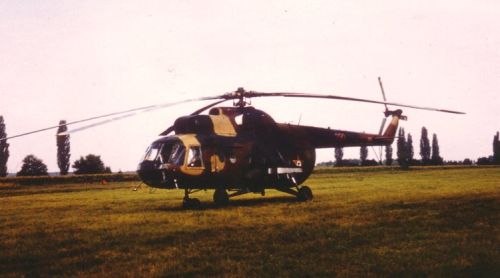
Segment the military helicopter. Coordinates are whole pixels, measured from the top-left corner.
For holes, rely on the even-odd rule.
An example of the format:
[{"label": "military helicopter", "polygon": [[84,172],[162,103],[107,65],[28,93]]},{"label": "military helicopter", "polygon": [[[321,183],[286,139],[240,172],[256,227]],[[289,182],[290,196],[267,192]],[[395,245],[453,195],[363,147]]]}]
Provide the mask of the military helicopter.
[{"label": "military helicopter", "polygon": [[[195,111],[189,115],[176,119],[173,125],[161,133],[159,138],[147,148],[143,160],[139,163],[137,172],[141,180],[149,186],[157,188],[184,190],[183,208],[198,208],[201,204],[197,198],[190,198],[190,194],[203,190],[214,190],[213,201],[217,206],[226,206],[230,198],[248,193],[258,193],[264,195],[266,190],[273,189],[295,196],[299,201],[308,201],[313,199],[313,194],[310,188],[303,184],[313,171],[315,164],[315,150],[319,148],[366,146],[386,146],[393,143],[400,119],[406,120],[401,109],[389,110],[387,105],[458,114],[464,114],[463,112],[387,102],[380,77],[379,80],[384,101],[372,100],[331,95],[283,92],[266,93],[246,90],[239,88],[235,91],[216,96],[185,100],[178,102],[137,108],[67,123],[69,125],[102,118],[116,117],[90,126],[94,126],[142,112],[153,110],[187,102],[210,100],[216,101]],[[356,132],[308,126],[278,123],[265,112],[249,105],[249,100],[258,97],[280,97],[328,99],[372,103],[385,105],[384,117],[378,134]],[[59,127],[55,126],[10,137],[12,138]],[[228,100],[233,100],[233,106],[216,106]],[[391,121],[384,130],[386,120],[390,115]],[[208,115],[202,113],[208,110]]]},{"label": "military helicopter", "polygon": [[[399,120],[407,120],[400,109],[389,110],[387,105],[461,114],[462,112],[386,102],[381,80],[379,79],[384,101],[378,101],[330,95],[295,93],[267,93],[248,91],[240,88],[234,92],[212,97],[217,101],[175,121],[173,125],[160,134],[161,138],[155,141],[148,147],[144,160],[140,163],[137,171],[142,181],[152,187],[172,189],[184,189],[183,207],[197,207],[201,204],[198,199],[189,197],[190,194],[201,190],[214,189],[213,201],[220,206],[228,204],[229,198],[252,192],[264,195],[266,189],[273,189],[296,196],[301,202],[313,199],[312,189],[303,184],[313,171],[315,163],[315,149],[323,148],[363,146],[385,146],[393,143]],[[283,97],[332,99],[385,104],[384,119],[378,134],[363,133],[307,126],[278,123],[265,112],[249,105],[247,100],[255,97]],[[233,100],[233,107],[213,107],[226,100]],[[392,119],[384,131],[385,121],[390,115]],[[200,114],[208,109],[208,115]]]}]

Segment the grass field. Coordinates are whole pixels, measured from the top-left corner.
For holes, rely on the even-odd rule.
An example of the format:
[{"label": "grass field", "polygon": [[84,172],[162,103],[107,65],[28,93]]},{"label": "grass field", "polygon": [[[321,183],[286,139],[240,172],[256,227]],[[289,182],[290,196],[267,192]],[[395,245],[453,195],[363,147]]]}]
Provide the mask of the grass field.
[{"label": "grass field", "polygon": [[469,169],[442,169],[411,171],[343,172],[322,169],[307,181],[316,196],[312,202],[300,203],[293,197],[269,190],[267,196],[251,195],[235,198],[227,208],[216,208],[211,204],[212,191],[193,194],[204,202],[204,210],[188,211],[180,209],[182,191],[152,190],[146,187],[132,191],[136,183],[82,184],[43,186],[0,185],[0,277],[33,276],[246,276],[254,277],[289,276],[327,276],[348,277],[371,276],[465,276],[500,277],[500,168],[475,168]]}]

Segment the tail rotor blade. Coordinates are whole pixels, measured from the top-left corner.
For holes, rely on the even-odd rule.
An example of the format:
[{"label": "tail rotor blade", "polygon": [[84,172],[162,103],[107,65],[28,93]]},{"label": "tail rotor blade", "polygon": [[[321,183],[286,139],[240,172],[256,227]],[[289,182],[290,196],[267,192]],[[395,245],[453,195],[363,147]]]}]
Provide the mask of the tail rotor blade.
[{"label": "tail rotor blade", "polygon": [[[378,77],[378,80],[380,87],[384,102],[388,102],[387,101],[383,85],[381,79],[381,77]],[[386,103],[384,103],[384,105],[387,112],[388,110],[388,108]]]},{"label": "tail rotor blade", "polygon": [[381,124],[379,131],[379,135],[382,135],[383,129],[384,129],[387,118],[384,117]]}]

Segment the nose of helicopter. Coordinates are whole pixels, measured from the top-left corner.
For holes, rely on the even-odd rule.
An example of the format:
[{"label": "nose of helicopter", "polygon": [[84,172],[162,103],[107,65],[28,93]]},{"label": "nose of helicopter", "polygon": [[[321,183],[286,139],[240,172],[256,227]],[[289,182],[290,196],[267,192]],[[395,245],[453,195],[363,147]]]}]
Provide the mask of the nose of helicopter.
[{"label": "nose of helicopter", "polygon": [[163,179],[164,181],[162,170],[158,168],[158,165],[152,161],[141,161],[138,166],[137,173],[139,176],[142,182],[143,182],[149,186],[156,187],[161,187],[162,183]]},{"label": "nose of helicopter", "polygon": [[177,188],[178,186],[177,182],[179,178],[179,169],[184,163],[186,155],[186,148],[182,141],[175,137],[166,137],[152,143],[147,149],[142,161],[138,164],[137,172],[141,180],[146,184],[153,187],[170,189],[171,188]]},{"label": "nose of helicopter", "polygon": [[174,169],[167,169],[169,165],[161,165],[152,161],[142,161],[139,165],[137,171],[136,171],[140,178],[142,182],[149,186],[157,188],[170,189],[178,187],[176,180],[177,180],[177,176]]}]

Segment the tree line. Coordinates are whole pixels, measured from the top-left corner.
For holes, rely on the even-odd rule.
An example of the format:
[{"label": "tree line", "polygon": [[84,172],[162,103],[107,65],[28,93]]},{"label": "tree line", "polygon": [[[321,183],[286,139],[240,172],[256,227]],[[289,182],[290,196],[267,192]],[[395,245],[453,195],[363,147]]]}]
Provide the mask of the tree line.
[{"label": "tree line", "polygon": [[[56,136],[57,156],[57,162],[60,175],[67,175],[69,171],[70,165],[71,150],[70,145],[70,136],[67,132],[66,120],[60,120]],[[84,157],[82,156],[77,160],[75,160],[71,167],[75,169],[74,174],[88,174],[111,173],[110,167],[105,166],[99,155],[89,154]],[[17,176],[41,176],[48,175],[48,169],[44,162],[33,154],[29,154],[24,159],[20,171],[17,172]],[[0,177],[4,177],[8,175],[7,168],[7,164],[10,153],[9,152],[9,145],[6,140],[0,140]],[[3,116],[0,116],[0,138],[6,138],[7,135]]]},{"label": "tree line", "polygon": [[[468,158],[461,161],[445,161],[441,155],[437,134],[433,133],[432,138],[430,142],[427,127],[422,127],[419,145],[420,149],[419,153],[420,159],[415,159],[415,152],[413,144],[413,138],[410,133],[406,134],[404,128],[400,128],[398,132],[396,147],[396,159],[393,159],[393,150],[392,145],[385,146],[385,159],[380,158],[380,161],[373,160],[367,160],[368,152],[367,146],[360,146],[360,159],[343,159],[343,148],[335,148],[334,161],[319,163],[319,165],[332,166],[359,166],[390,165],[397,164],[404,168],[416,165],[428,166],[429,165],[471,165],[475,162]],[[486,157],[479,157],[475,163],[481,165],[500,165],[500,137],[498,131],[493,138],[493,154]]]}]

